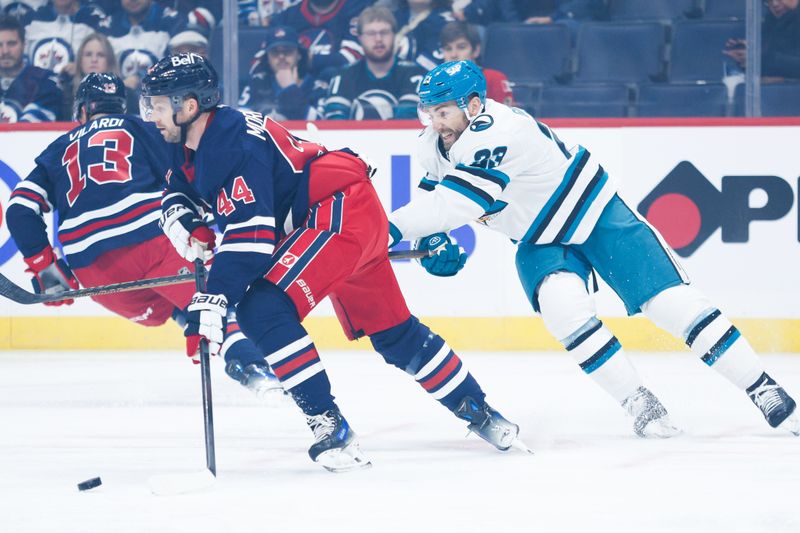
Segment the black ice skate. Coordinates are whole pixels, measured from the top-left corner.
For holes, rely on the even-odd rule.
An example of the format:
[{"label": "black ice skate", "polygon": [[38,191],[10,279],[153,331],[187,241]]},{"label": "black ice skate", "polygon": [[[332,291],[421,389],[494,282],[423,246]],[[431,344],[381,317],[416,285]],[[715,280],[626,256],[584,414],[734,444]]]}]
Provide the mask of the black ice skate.
[{"label": "black ice skate", "polygon": [[796,403],[767,373],[762,373],[758,380],[747,390],[749,397],[760,410],[771,427],[785,429],[800,437],[800,420],[795,413],[796,409]]},{"label": "black ice skate", "polygon": [[252,363],[244,367],[241,364],[238,360],[231,360],[226,365],[225,371],[229,376],[238,381],[246,388],[251,391],[259,398],[268,403],[282,403],[288,396],[277,377],[271,372],[267,364],[262,362]]},{"label": "black ice skate", "polygon": [[320,463],[323,467],[332,472],[344,472],[361,468],[367,468],[372,465],[363,455],[360,450],[356,434],[351,428],[338,409],[333,409],[318,415],[306,417],[307,423],[314,433],[315,441],[308,451],[309,455],[313,461]]},{"label": "black ice skate", "polygon": [[622,406],[630,416],[634,417],[633,429],[637,436],[644,438],[668,438],[680,434],[680,430],[674,426],[669,418],[667,411],[654,394],[646,388],[642,386],[622,402]]},{"label": "black ice skate", "polygon": [[457,417],[470,422],[467,428],[500,450],[505,451],[512,447],[533,453],[518,437],[519,431],[519,426],[507,420],[498,412],[485,403],[480,404],[471,397],[467,396],[460,403],[454,412]]}]

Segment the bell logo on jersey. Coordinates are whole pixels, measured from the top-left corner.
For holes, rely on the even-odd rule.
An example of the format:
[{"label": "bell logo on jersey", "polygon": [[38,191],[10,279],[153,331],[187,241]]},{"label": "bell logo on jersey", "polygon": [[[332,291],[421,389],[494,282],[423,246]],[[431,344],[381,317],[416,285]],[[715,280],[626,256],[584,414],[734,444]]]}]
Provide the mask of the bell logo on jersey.
[{"label": "bell logo on jersey", "polygon": [[281,256],[280,263],[285,266],[290,266],[294,264],[297,260],[297,257],[289,253],[285,253],[282,257]]},{"label": "bell logo on jersey", "polygon": [[[661,232],[668,244],[682,257],[690,256],[720,227],[723,243],[743,243],[749,241],[750,221],[772,221],[782,219],[792,208],[794,192],[790,184],[780,177],[767,175],[753,176],[723,176],[721,180],[721,190],[716,187],[690,162],[682,161],[637,205],[638,211]],[[757,191],[766,197],[762,205],[755,207],[751,205],[750,196]],[[800,220],[797,227],[800,234]]]}]

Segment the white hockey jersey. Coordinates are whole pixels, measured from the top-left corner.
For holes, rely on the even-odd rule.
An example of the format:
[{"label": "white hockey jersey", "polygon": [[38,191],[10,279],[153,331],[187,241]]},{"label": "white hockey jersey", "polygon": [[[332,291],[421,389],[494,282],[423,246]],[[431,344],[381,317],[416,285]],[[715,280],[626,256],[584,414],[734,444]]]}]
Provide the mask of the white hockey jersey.
[{"label": "white hockey jersey", "polygon": [[483,113],[474,118],[449,151],[445,152],[436,132],[430,126],[420,133],[418,151],[421,164],[427,173],[418,186],[431,192],[416,198],[390,215],[390,220],[400,231],[404,239],[412,239],[455,228],[474,220],[519,242],[580,244],[587,239],[605,206],[617,191],[616,185],[585,148],[579,145],[568,149],[551,130],[521,109],[510,107],[488,99]]}]

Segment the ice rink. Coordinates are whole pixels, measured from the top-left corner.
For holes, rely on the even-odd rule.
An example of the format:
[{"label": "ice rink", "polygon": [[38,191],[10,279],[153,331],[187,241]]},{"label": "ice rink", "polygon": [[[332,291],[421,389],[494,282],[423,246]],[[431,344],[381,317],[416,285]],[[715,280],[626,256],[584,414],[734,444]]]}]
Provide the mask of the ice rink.
[{"label": "ice rink", "polygon": [[[662,532],[800,532],[800,439],[769,428],[749,399],[687,352],[631,356],[685,435],[661,442],[636,439],[624,414],[565,354],[461,353],[484,388],[492,405],[522,427],[521,435],[536,455],[498,452],[473,435],[465,439],[465,425],[428,397],[411,379],[370,352],[323,353],[339,403],[375,467],[348,474],[330,474],[309,460],[306,451],[313,438],[294,405],[267,407],[225,376],[220,361],[213,361],[214,403],[219,478],[215,487],[198,494],[163,497],[150,494],[146,482],[152,475],[193,472],[204,466],[199,372],[180,353],[78,353],[4,352],[0,364],[0,532],[110,533],[389,532]],[[797,398],[800,394],[800,355],[765,355],[768,370]],[[75,484],[99,475],[103,486],[81,494]]]}]

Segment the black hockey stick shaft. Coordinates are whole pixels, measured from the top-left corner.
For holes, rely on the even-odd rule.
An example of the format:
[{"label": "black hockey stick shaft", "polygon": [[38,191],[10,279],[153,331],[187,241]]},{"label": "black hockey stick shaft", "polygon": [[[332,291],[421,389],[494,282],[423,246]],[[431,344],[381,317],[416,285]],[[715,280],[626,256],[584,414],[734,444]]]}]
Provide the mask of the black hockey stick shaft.
[{"label": "black hockey stick shaft", "polygon": [[[199,346],[200,354],[200,363],[202,391],[206,460],[207,468],[216,477],[216,467],[212,399],[210,368],[210,358],[208,342],[205,338],[201,338]],[[204,265],[202,259],[196,259],[194,276],[197,292],[206,292],[206,270]]]},{"label": "black hockey stick shaft", "polygon": [[[135,280],[101,286],[84,288],[51,294],[39,294],[28,291],[10,281],[7,277],[0,274],[0,295],[17,303],[26,305],[47,303],[90,296],[95,296],[157,287],[190,282],[196,279],[194,274],[189,273],[172,276]],[[397,260],[421,258],[431,255],[430,251],[409,250],[405,251],[389,251],[389,260]]]},{"label": "black hockey stick shaft", "polygon": [[94,296],[157,287],[174,284],[190,282],[194,280],[194,274],[189,273],[172,276],[130,281],[108,285],[72,290],[50,294],[39,294],[30,292],[16,285],[0,273],[0,295],[20,304],[35,304],[60,301],[67,299],[72,299],[89,296]]},{"label": "black hockey stick shaft", "polygon": [[389,251],[389,260],[415,259],[432,256],[433,254],[431,250],[403,250],[399,251]]}]

